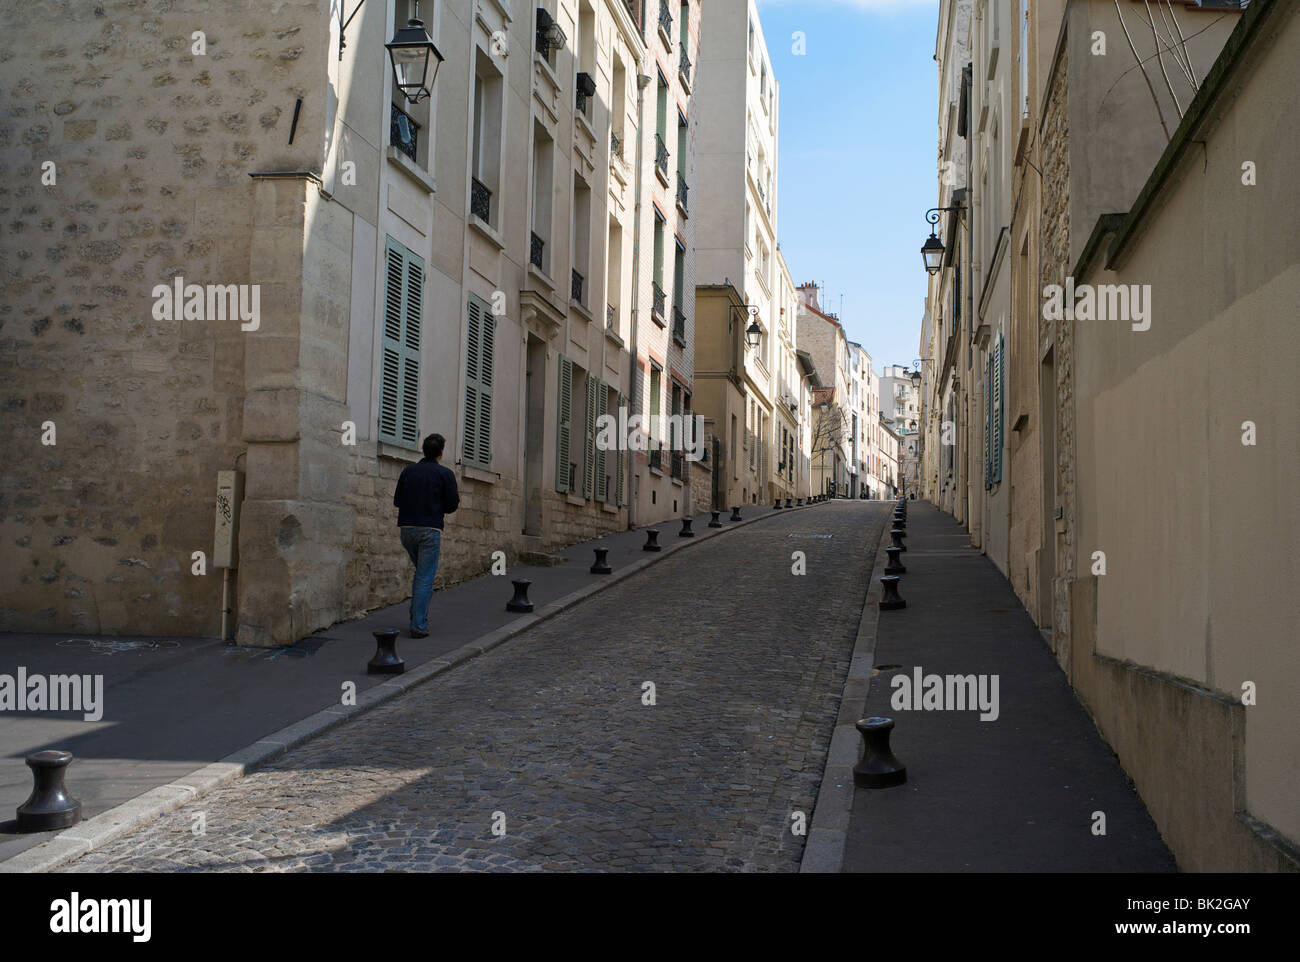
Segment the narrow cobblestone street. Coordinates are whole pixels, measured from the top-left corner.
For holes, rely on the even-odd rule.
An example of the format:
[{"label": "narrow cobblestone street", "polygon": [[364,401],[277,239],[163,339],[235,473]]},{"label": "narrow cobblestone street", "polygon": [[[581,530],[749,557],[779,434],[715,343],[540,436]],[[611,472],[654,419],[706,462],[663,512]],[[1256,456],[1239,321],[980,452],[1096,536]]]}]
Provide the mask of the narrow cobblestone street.
[{"label": "narrow cobblestone street", "polygon": [[[490,652],[287,754],[275,763],[66,866],[64,871],[208,871],[558,870],[795,871],[805,840],[791,831],[793,812],[811,816],[887,504],[838,502],[817,509],[774,516],[678,554]],[[796,550],[806,554],[806,575],[792,574]],[[643,683],[654,683],[655,705],[643,705]],[[203,835],[194,832],[201,811]]]}]

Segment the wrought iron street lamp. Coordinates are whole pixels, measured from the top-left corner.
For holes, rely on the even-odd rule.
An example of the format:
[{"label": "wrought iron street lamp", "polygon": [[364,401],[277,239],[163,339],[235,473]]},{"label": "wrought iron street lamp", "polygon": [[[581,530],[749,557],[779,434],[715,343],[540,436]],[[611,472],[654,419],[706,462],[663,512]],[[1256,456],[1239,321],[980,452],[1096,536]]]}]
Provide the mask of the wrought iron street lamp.
[{"label": "wrought iron street lamp", "polygon": [[398,29],[390,42],[385,45],[390,55],[394,72],[395,82],[408,102],[413,104],[430,97],[438,68],[444,59],[419,20],[417,4],[413,15],[405,26]]},{"label": "wrought iron street lamp", "polygon": [[745,331],[746,341],[747,345],[752,349],[758,347],[762,333],[762,329],[756,320],[760,309],[757,307],[750,307],[749,311],[751,315],[751,323]]},{"label": "wrought iron street lamp", "polygon": [[[430,97],[438,68],[444,59],[418,18],[418,2],[415,2],[412,16],[405,27],[398,28],[392,40],[385,45],[391,59],[395,82],[407,101],[413,104]],[[344,4],[341,0],[338,9],[339,35],[339,59],[342,60],[346,41],[345,34],[348,27],[364,5],[365,0],[359,0],[349,16],[344,18]]]},{"label": "wrought iron street lamp", "polygon": [[927,223],[931,225],[931,233],[921,249],[921,253],[926,270],[931,275],[936,275],[941,268],[945,251],[945,247],[936,234],[935,229],[940,222],[942,212],[951,212],[965,210],[960,206],[932,208],[925,214]]}]

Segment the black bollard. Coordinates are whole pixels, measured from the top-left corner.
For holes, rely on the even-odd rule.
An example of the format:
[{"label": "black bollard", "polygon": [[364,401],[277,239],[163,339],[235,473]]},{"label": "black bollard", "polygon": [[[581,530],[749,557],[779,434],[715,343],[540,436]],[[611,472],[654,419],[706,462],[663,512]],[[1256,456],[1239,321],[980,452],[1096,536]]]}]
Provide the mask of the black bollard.
[{"label": "black bollard", "polygon": [[800,498],[798,499],[797,500],[797,506],[801,507],[805,505],[805,500],[804,498]]},{"label": "black bollard", "polygon": [[906,768],[893,754],[889,743],[890,733],[894,727],[894,721],[890,718],[875,716],[856,721],[855,726],[863,737],[863,752],[860,760],[853,770],[855,784],[861,787],[880,788],[895,786],[906,782]]},{"label": "black bollard", "polygon": [[404,660],[398,656],[395,650],[396,641],[399,633],[399,629],[384,629],[372,632],[377,642],[377,651],[367,665],[367,674],[399,674],[404,672]]},{"label": "black bollard", "polygon": [[695,535],[692,529],[692,518],[688,517],[682,518],[682,527],[679,533],[679,537],[694,537]]},{"label": "black bollard", "polygon": [[514,594],[506,606],[507,611],[518,612],[532,612],[534,607],[527,595],[531,581],[527,579],[512,580],[514,588]]},{"label": "black bollard", "polygon": [[657,552],[662,550],[662,546],[658,545],[657,538],[659,533],[658,529],[651,528],[646,530],[647,540],[643,547],[643,551]]},{"label": "black bollard", "polygon": [[45,750],[26,756],[26,763],[33,773],[34,787],[30,796],[17,810],[17,831],[24,833],[49,831],[70,827],[81,820],[81,803],[69,797],[64,783],[65,771],[74,756],[67,751]]},{"label": "black bollard", "polygon": [[773,508],[774,510],[778,510],[782,508],[781,501],[779,498],[774,501]]},{"label": "black bollard", "polygon": [[907,550],[902,540],[905,536],[905,531],[895,525],[890,532],[892,545],[904,552]]},{"label": "black bollard", "polygon": [[607,560],[607,554],[609,549],[605,547],[594,547],[595,560],[589,571],[594,574],[607,574],[612,573],[612,569]]},{"label": "black bollard", "polygon": [[884,588],[884,593],[879,605],[879,610],[895,610],[905,608],[907,602],[898,594],[898,586],[901,579],[898,575],[885,575],[880,579]]},{"label": "black bollard", "polygon": [[711,511],[711,519],[708,525],[711,528],[718,528],[723,527],[723,523],[720,520],[720,511]]},{"label": "black bollard", "polygon": [[893,521],[893,527],[895,527],[905,531],[906,527],[906,522],[905,517],[899,514],[895,514]]},{"label": "black bollard", "polygon": [[735,522],[742,520],[739,506],[733,506],[731,515],[728,521]]},{"label": "black bollard", "polygon": [[785,508],[789,509],[793,506],[791,498],[785,498]]},{"label": "black bollard", "polygon": [[885,574],[890,575],[901,575],[906,573],[906,567],[902,565],[900,557],[901,553],[901,549],[891,546],[885,549],[888,556],[888,562],[884,570]]}]

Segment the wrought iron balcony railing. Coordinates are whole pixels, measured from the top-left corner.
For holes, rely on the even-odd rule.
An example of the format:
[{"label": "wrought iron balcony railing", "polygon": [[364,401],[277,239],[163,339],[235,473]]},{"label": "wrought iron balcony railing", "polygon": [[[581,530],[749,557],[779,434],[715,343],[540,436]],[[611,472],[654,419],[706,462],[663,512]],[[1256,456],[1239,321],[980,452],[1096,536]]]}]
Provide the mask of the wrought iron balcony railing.
[{"label": "wrought iron balcony railing", "polygon": [[623,149],[623,142],[616,132],[611,131],[611,154],[621,160],[624,158]]},{"label": "wrought iron balcony railing", "polygon": [[688,56],[685,43],[680,46],[679,57],[679,72],[687,85],[689,86],[691,79],[692,62]]},{"label": "wrought iron balcony railing", "polygon": [[390,120],[390,143],[398,150],[409,157],[413,161],[418,162],[418,134],[421,126],[408,114],[395,105],[391,105]]},{"label": "wrought iron balcony railing", "polygon": [[530,246],[530,263],[540,269],[544,269],[543,264],[543,259],[545,243],[543,239],[534,232],[532,232]]},{"label": "wrought iron balcony railing", "polygon": [[666,177],[668,170],[668,163],[669,155],[667,147],[661,135],[656,134],[656,167],[659,173]]},{"label": "wrought iron balcony railing", "polygon": [[676,197],[676,201],[678,206],[684,213],[688,212],[688,205],[687,201],[689,188],[684,178],[683,174],[679,171],[677,180]]},{"label": "wrought iron balcony railing", "polygon": [[666,294],[658,282],[652,282],[652,290],[653,294],[652,307],[652,317],[663,327],[666,323],[665,313]]},{"label": "wrought iron balcony railing", "polygon": [[670,452],[670,473],[672,478],[680,480],[682,476],[684,457],[681,451],[675,449]]},{"label": "wrought iron balcony railing", "polygon": [[[662,470],[662,447],[654,446],[649,453],[649,462],[651,467]],[[657,445],[657,442],[652,441],[652,443]]]},{"label": "wrought iron balcony railing", "polygon": [[680,346],[685,347],[686,343],[685,339],[686,335],[685,326],[686,317],[684,312],[680,306],[674,305],[672,310],[673,318],[672,334],[673,338]]},{"label": "wrought iron balcony railing", "polygon": [[575,269],[572,270],[571,285],[571,295],[572,299],[580,304],[583,303],[583,294],[585,278],[580,272]]},{"label": "wrought iron balcony railing", "polygon": [[471,178],[471,213],[478,217],[485,222],[490,222],[492,191],[476,178]]},{"label": "wrought iron balcony railing", "polygon": [[613,329],[616,323],[616,310],[613,304],[607,304],[606,317],[606,326]]},{"label": "wrought iron balcony railing", "polygon": [[659,26],[666,37],[672,38],[672,31],[673,19],[669,5],[665,0],[661,0],[659,8]]}]

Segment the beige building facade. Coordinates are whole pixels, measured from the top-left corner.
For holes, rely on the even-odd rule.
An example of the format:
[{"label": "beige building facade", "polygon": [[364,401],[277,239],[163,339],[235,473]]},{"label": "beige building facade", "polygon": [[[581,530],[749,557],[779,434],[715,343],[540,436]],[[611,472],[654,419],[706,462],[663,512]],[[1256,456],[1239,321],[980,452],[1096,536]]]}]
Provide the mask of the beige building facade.
[{"label": "beige building facade", "polygon": [[[6,628],[216,636],[221,630],[223,580],[230,590],[227,633],[246,645],[280,645],[407,596],[411,567],[397,540],[392,485],[427,433],[442,432],[462,493],[461,509],[448,520],[439,579],[452,582],[487,570],[493,552],[545,551],[629,525],[629,454],[595,445],[595,419],[632,395],[634,329],[640,285],[634,266],[653,246],[650,193],[622,144],[654,143],[656,118],[638,92],[663,27],[618,0],[420,4],[423,27],[444,57],[430,96],[412,104],[396,87],[385,44],[414,12],[406,1],[369,2],[341,33],[335,9],[320,3],[155,15],[136,44],[112,42],[135,11],[113,5],[68,21],[57,46],[26,12],[5,11],[5,85],[18,109],[0,141],[6,164],[34,175],[23,194],[30,239],[7,249],[6,349],[22,416],[6,420],[21,442],[31,419],[54,422],[59,437],[17,471],[6,511]],[[212,554],[219,505],[237,528],[237,554],[228,570]],[[238,472],[243,502],[218,501],[217,472]],[[653,54],[682,87],[681,32],[671,34],[672,55]],[[71,378],[57,358],[75,350],[94,362]],[[689,349],[665,358],[690,389]],[[686,35],[696,45],[699,4],[684,4]],[[164,293],[179,281],[186,305],[169,312]],[[99,483],[85,483],[87,456],[99,463]],[[48,161],[58,180],[36,186]],[[654,149],[643,153],[653,181]],[[79,315],[94,303],[96,324]]]}]

